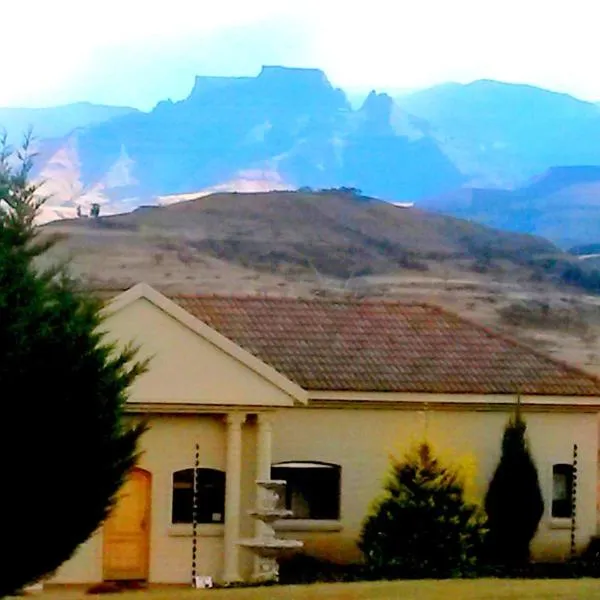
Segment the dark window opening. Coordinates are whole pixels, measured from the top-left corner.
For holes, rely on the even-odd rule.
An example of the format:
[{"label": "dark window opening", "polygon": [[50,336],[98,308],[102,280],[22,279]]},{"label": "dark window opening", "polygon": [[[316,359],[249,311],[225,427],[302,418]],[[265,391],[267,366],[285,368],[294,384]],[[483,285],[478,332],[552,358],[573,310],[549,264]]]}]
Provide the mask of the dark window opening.
[{"label": "dark window opening", "polygon": [[[201,524],[212,523],[224,523],[225,493],[225,473],[219,470],[203,468],[196,469],[197,477],[196,485],[197,493],[196,522]],[[191,524],[193,520],[194,494],[194,469],[190,468],[174,472],[173,477],[172,502],[172,524]]]},{"label": "dark window opening", "polygon": [[571,518],[573,509],[572,503],[573,499],[573,487],[574,477],[573,466],[569,464],[555,464],[553,468],[552,509],[552,517],[559,518]]},{"label": "dark window opening", "polygon": [[272,478],[287,481],[285,504],[286,509],[294,511],[290,519],[335,520],[340,519],[341,475],[341,468],[337,465],[313,462],[286,462],[272,466],[271,474]]}]

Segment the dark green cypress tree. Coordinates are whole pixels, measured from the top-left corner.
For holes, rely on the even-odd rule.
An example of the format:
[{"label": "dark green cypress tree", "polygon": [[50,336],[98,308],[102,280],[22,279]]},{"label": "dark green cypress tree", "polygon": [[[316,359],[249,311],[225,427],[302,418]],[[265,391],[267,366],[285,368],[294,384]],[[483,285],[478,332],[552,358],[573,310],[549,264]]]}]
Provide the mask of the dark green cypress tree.
[{"label": "dark green cypress tree", "polygon": [[530,451],[526,434],[526,424],[521,412],[519,398],[515,412],[506,425],[503,436],[501,457],[488,489],[485,500],[485,509],[488,517],[487,558],[491,564],[510,569],[526,565],[530,559],[530,544],[538,528],[544,509],[544,503],[536,467]]},{"label": "dark green cypress tree", "polygon": [[385,489],[384,495],[364,522],[358,546],[363,554],[366,568],[371,577],[381,579],[443,578],[472,576],[477,573],[478,561],[485,535],[485,518],[480,507],[466,500],[464,487],[457,471],[442,464],[432,454],[430,446],[423,442],[417,450],[407,455],[403,461],[394,462]]},{"label": "dark green cypress tree", "polygon": [[32,160],[27,139],[22,150],[14,156],[8,152],[4,141],[0,158],[0,386],[2,401],[0,448],[2,491],[0,495],[0,598],[11,594],[55,571],[103,522],[113,506],[117,493],[138,457],[137,445],[145,425],[126,423],[123,412],[129,386],[147,365],[135,360],[136,351],[132,346],[120,351],[105,341],[101,330],[103,320],[99,301],[82,291],[64,267],[42,268],[38,264],[56,240],[41,237],[33,221],[44,199],[38,199],[39,188],[30,181]]}]

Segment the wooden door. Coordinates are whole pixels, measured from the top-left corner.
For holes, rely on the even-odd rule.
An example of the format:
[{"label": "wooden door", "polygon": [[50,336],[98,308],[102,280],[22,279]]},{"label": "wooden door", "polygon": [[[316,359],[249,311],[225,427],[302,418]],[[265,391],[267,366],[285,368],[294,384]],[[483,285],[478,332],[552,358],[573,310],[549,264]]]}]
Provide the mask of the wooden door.
[{"label": "wooden door", "polygon": [[151,474],[141,469],[134,469],[119,493],[119,499],[111,515],[104,525],[103,534],[104,539],[103,548],[103,573],[105,581],[126,580],[147,580],[149,568],[149,539],[151,480]]}]

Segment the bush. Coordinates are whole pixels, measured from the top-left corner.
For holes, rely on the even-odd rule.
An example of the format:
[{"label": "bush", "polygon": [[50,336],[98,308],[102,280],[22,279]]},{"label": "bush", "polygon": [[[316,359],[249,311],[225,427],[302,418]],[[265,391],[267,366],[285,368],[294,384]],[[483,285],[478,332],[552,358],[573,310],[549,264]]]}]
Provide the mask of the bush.
[{"label": "bush", "polygon": [[505,427],[502,443],[502,454],[486,495],[485,502],[489,530],[486,546],[486,558],[490,563],[511,569],[521,567],[530,561],[530,544],[536,532],[544,510],[544,505],[537,470],[530,452],[526,435],[526,424],[522,416],[519,401],[516,410]]},{"label": "bush", "polygon": [[473,576],[477,573],[478,559],[485,538],[485,518],[479,507],[465,499],[464,480],[459,469],[443,466],[433,455],[429,443],[421,443],[400,462],[394,462],[382,499],[377,502],[373,512],[365,521],[359,542],[359,547],[364,556],[367,571],[371,577],[388,579],[405,578],[441,578]]},{"label": "bush", "polygon": [[300,553],[288,558],[282,559],[280,563],[279,583],[283,585],[292,585],[329,582],[327,583],[360,581],[364,579],[363,566],[359,564],[341,564],[328,560]]}]

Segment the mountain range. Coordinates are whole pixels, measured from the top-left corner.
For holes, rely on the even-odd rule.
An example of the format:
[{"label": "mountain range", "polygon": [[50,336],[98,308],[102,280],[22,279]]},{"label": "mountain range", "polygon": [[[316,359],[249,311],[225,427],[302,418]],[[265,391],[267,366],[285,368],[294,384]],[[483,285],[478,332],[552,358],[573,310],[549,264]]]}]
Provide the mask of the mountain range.
[{"label": "mountain range", "polygon": [[600,240],[600,166],[571,166],[567,167],[552,167],[539,176],[512,190],[466,187],[434,197],[421,199],[419,205],[423,208],[488,225],[505,230],[532,234],[549,239],[565,250],[575,246],[593,244]]},{"label": "mountain range", "polygon": [[467,85],[445,84],[398,97],[396,101],[404,110],[427,121],[432,126],[432,135],[461,172],[467,175],[471,186],[511,188],[521,184],[552,167],[590,165],[600,165],[600,108],[595,104],[579,100],[571,96],[526,85],[509,84],[487,80],[480,80]]},{"label": "mountain range", "polygon": [[38,139],[61,137],[76,129],[104,122],[117,117],[137,112],[135,108],[94,104],[89,102],[79,102],[66,105],[53,107],[23,108],[0,107],[0,127],[12,143],[19,143],[22,137],[31,128]]},{"label": "mountain range", "polygon": [[580,219],[594,219],[600,158],[600,107],[569,96],[529,86],[482,80],[467,85],[450,83],[396,96],[372,91],[359,106],[352,106],[343,90],[334,87],[321,70],[265,66],[256,77],[197,77],[188,98],[178,102],[162,101],[148,113],[126,108],[79,104],[27,113],[27,109],[0,109],[0,125],[7,122],[10,133],[23,129],[27,118],[40,139],[36,176],[45,181],[44,192],[51,194],[44,220],[74,216],[77,206],[100,202],[104,214],[127,211],[143,204],[156,204],[218,191],[259,191],[309,188],[356,187],[367,195],[390,201],[414,201],[428,208],[507,229],[542,235],[563,246],[598,242],[600,230],[584,228]]}]

